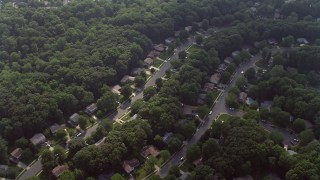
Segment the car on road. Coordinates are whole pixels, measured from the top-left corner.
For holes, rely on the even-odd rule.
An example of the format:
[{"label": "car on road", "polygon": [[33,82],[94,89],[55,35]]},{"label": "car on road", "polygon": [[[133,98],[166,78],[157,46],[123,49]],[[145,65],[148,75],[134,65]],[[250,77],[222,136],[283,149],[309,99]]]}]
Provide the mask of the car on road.
[{"label": "car on road", "polygon": [[181,156],[180,161],[183,161],[184,159],[184,157],[182,157]]},{"label": "car on road", "polygon": [[210,116],[212,113],[212,111],[210,111],[209,114]]},{"label": "car on road", "polygon": [[241,74],[244,74],[244,71],[241,71]]}]

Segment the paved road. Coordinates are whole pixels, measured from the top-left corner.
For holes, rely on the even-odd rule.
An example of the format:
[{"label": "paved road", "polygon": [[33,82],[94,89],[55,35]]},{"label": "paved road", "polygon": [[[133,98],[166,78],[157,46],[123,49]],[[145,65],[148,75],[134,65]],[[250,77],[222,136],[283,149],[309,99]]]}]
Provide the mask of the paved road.
[{"label": "paved road", "polygon": [[228,113],[235,116],[242,116],[243,114],[242,112],[235,110],[230,110],[230,109],[226,107],[225,100],[226,95],[229,90],[235,85],[235,79],[240,76],[242,76],[241,71],[245,71],[251,67],[253,67],[256,61],[261,59],[261,55],[259,54],[254,56],[249,61],[241,65],[237,70],[234,75],[234,78],[232,79],[230,84],[226,87],[224,91],[225,93],[220,97],[215,105],[212,110],[212,113],[205,122],[194,135],[180,151],[176,153],[176,155],[166,164],[162,167],[158,173],[160,177],[165,177],[168,173],[170,169],[173,165],[179,165],[180,163],[180,159],[181,157],[185,157],[187,149],[192,145],[197,143],[202,136],[206,131],[206,130],[210,128],[213,120],[221,113]]},{"label": "paved road", "polygon": [[281,133],[283,137],[283,142],[281,142],[285,145],[291,145],[291,141],[292,141],[297,138],[298,139],[296,134],[292,133],[291,133],[287,130],[286,129],[277,127],[270,123],[266,122],[265,123],[261,122],[259,123],[261,127],[262,127],[266,130],[270,132],[277,132]]},{"label": "paved road", "polygon": [[[131,102],[129,102],[125,103],[124,107],[118,107],[117,111],[109,116],[107,117],[111,119],[111,120],[115,120],[119,118],[126,113],[127,113],[129,108],[131,104],[132,103],[139,99],[143,99],[143,91],[136,93],[136,95],[135,96],[131,98]],[[154,74],[152,76],[147,82],[144,87],[146,88],[150,86],[154,86],[155,84],[156,79],[160,78],[164,76],[167,69],[168,70],[171,66],[170,61],[166,60],[160,69]],[[29,177],[34,176],[42,170],[42,168],[40,160],[37,160],[36,163],[35,163],[18,178],[19,180],[23,180]],[[169,57],[172,61],[174,59],[178,59],[178,52],[181,51],[185,50],[195,42],[195,39],[192,37],[193,38],[189,38],[187,42],[183,43],[181,46],[177,48],[177,52],[171,56]],[[86,130],[84,134],[81,137],[85,138],[90,137],[92,133],[96,131],[96,127],[97,128],[99,123],[98,123]]]}]

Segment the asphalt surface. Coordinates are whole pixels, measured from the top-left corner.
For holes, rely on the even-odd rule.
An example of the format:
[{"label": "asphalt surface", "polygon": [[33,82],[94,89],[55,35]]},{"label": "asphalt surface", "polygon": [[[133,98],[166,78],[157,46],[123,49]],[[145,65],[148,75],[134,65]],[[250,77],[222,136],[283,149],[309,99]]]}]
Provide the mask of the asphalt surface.
[{"label": "asphalt surface", "polygon": [[[149,87],[150,86],[154,86],[155,84],[156,79],[160,78],[164,76],[167,69],[168,70],[171,66],[170,61],[174,59],[178,59],[178,52],[181,51],[185,50],[192,45],[195,41],[193,37],[188,39],[188,41],[180,45],[177,49],[177,51],[166,60],[158,71],[155,72],[147,82],[144,87],[145,88]],[[128,100],[122,107],[118,107],[116,112],[107,117],[110,118],[108,119],[114,120],[118,119],[129,111],[129,107],[132,105],[130,104],[136,101],[136,100],[144,98],[143,97],[143,90],[139,92],[136,92],[136,96],[132,97],[130,103]],[[31,165],[29,169],[28,169],[17,179],[22,180],[29,178],[28,177],[34,176],[42,170],[41,160],[39,158],[35,163]],[[99,124],[100,123],[98,123],[93,126],[87,129],[80,137],[85,138],[90,137],[93,132],[95,132]]]},{"label": "asphalt surface", "polygon": [[281,133],[283,137],[283,142],[281,142],[285,145],[292,145],[291,143],[294,139],[298,139],[296,134],[292,133],[289,132],[291,131],[286,130],[286,129],[275,126],[272,124],[267,122],[263,123],[265,122],[261,122],[259,123],[261,127],[262,127],[266,130],[270,132],[277,132]]}]

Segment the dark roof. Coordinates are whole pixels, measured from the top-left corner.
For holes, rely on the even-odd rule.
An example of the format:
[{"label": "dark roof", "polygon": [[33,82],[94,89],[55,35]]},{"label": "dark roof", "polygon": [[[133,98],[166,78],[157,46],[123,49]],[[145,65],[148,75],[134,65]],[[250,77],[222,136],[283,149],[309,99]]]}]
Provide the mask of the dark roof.
[{"label": "dark roof", "polygon": [[19,159],[21,156],[23,152],[21,148],[16,148],[15,150],[10,153],[11,157],[13,157],[17,159]]},{"label": "dark roof", "polygon": [[60,176],[66,169],[64,165],[59,165],[57,166],[51,171],[52,173],[56,178]]},{"label": "dark roof", "polygon": [[52,134],[54,134],[61,128],[60,125],[59,126],[56,122],[55,124],[51,125],[49,128]]},{"label": "dark roof", "polygon": [[183,114],[186,115],[190,115],[194,114],[197,108],[196,106],[184,105],[183,110]]},{"label": "dark roof", "polygon": [[157,148],[152,145],[148,145],[150,146],[146,146],[142,149],[141,154],[144,158],[146,158],[151,155],[151,156],[155,157],[159,155],[160,152],[159,152]]},{"label": "dark roof", "polygon": [[97,105],[94,103],[92,104],[90,104],[90,105],[86,107],[85,112],[90,114],[94,113],[97,109]]},{"label": "dark roof", "polygon": [[140,165],[140,163],[138,159],[134,158],[130,160],[127,160],[123,161],[122,166],[122,167],[126,173],[130,174],[136,167]]},{"label": "dark roof", "polygon": [[146,58],[144,61],[145,64],[150,66],[153,62],[153,59],[149,58]]},{"label": "dark roof", "polygon": [[71,117],[70,115],[70,119],[69,117],[70,121],[71,121],[75,123],[77,123],[79,118],[79,114],[78,113],[74,113]]}]

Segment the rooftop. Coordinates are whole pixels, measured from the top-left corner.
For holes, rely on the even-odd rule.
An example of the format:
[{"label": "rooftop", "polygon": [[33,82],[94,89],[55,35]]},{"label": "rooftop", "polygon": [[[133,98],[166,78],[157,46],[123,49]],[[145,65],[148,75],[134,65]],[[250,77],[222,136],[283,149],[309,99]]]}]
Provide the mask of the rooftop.
[{"label": "rooftop", "polygon": [[159,155],[160,152],[159,152],[157,148],[152,145],[147,145],[149,146],[146,146],[142,149],[141,154],[144,158],[146,158],[151,155],[151,156],[155,157]]},{"label": "rooftop", "polygon": [[79,118],[79,114],[78,113],[74,113],[72,116],[71,115],[69,119],[73,122],[77,123]]},{"label": "rooftop", "polygon": [[30,140],[33,145],[38,145],[42,143],[46,140],[46,138],[42,133],[38,133],[34,135]]},{"label": "rooftop", "polygon": [[121,85],[120,87],[120,85],[116,85],[112,87],[112,92],[116,94],[120,94]]},{"label": "rooftop", "polygon": [[136,167],[140,165],[140,163],[138,159],[134,158],[130,160],[126,160],[122,162],[122,167],[126,173],[130,174]]},{"label": "rooftop", "polygon": [[23,152],[21,148],[17,148],[9,154],[11,155],[11,156],[17,159],[19,159],[21,156]]},{"label": "rooftop", "polygon": [[183,114],[186,115],[191,115],[195,113],[197,109],[197,106],[184,105],[183,110]]},{"label": "rooftop", "polygon": [[57,178],[63,173],[66,169],[64,165],[59,165],[57,166],[51,171],[53,175]]},{"label": "rooftop", "polygon": [[54,134],[61,128],[60,125],[59,126],[56,122],[55,124],[51,125],[49,128],[52,134]]},{"label": "rooftop", "polygon": [[94,103],[90,104],[90,105],[86,107],[85,112],[90,114],[94,113],[97,109],[97,105]]}]

